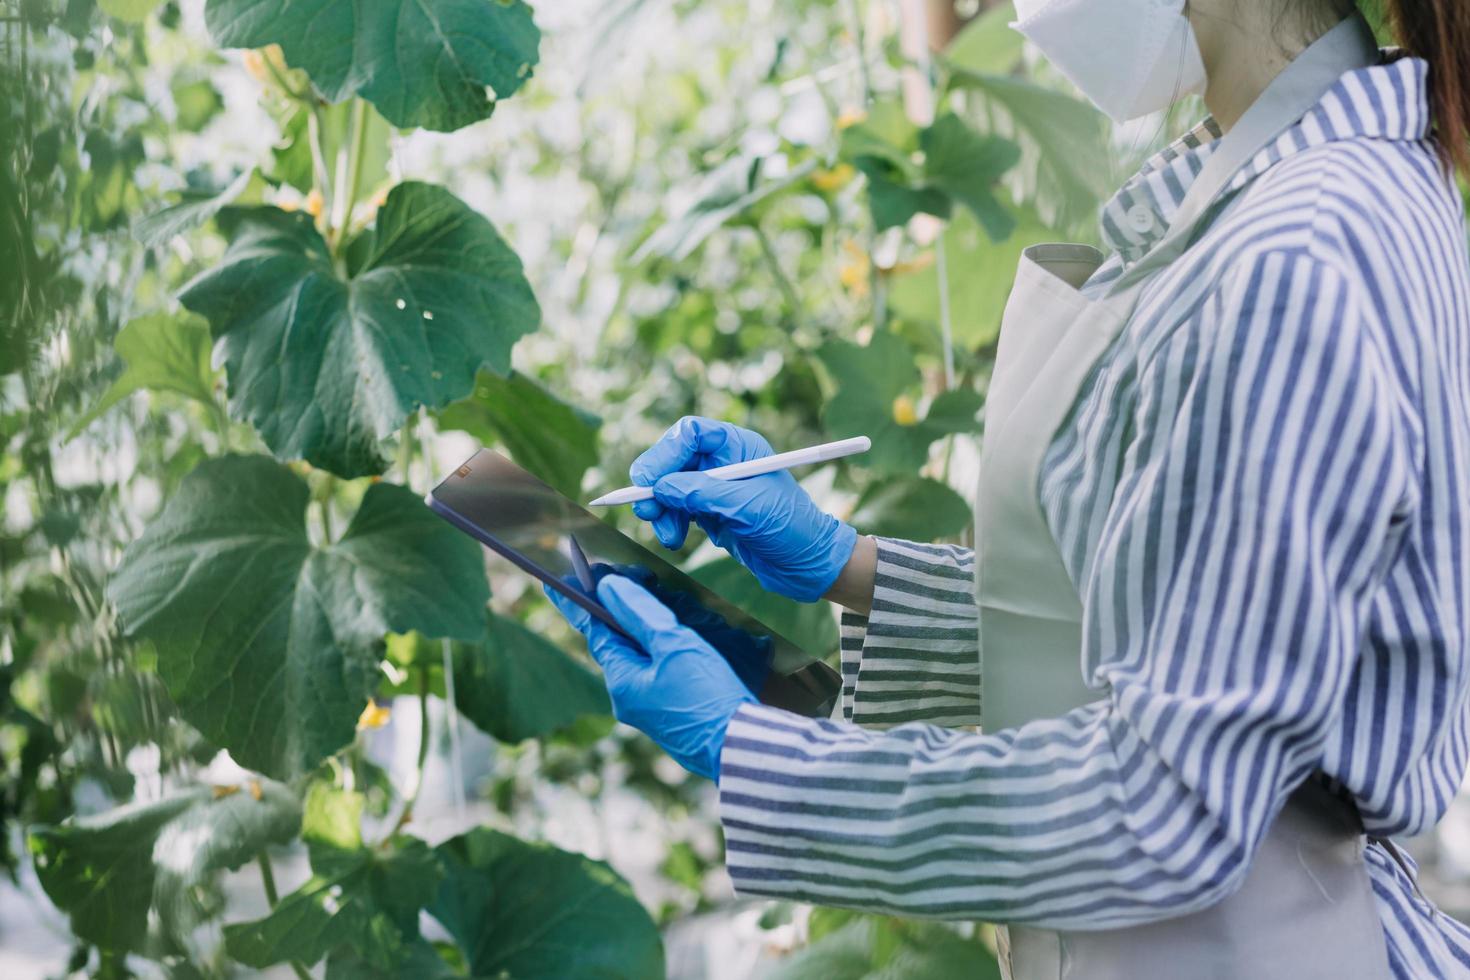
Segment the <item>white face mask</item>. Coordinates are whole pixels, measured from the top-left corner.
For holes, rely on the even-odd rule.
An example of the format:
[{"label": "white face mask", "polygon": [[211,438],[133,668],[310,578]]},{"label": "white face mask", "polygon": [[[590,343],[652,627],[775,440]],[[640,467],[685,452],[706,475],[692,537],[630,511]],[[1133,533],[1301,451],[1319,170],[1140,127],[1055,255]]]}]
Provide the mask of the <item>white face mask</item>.
[{"label": "white face mask", "polygon": [[1185,0],[1016,0],[1017,21],[1011,26],[1033,43],[1067,79],[1116,122],[1123,122],[1166,108],[1184,94],[1203,93],[1206,77],[1198,43],[1190,23],[1184,13]]}]

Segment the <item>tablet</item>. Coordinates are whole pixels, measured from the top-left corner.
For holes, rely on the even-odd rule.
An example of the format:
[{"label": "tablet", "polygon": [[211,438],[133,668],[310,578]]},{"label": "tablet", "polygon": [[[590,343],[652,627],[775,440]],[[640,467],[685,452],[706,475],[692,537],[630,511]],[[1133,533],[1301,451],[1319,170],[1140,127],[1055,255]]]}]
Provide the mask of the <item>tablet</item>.
[{"label": "tablet", "polygon": [[761,702],[812,717],[830,717],[841,689],[841,676],[821,658],[830,651],[806,651],[496,452],[482,449],[437,485],[425,500],[431,509],[511,563],[560,592],[605,623],[624,633],[596,598],[594,577],[611,570],[639,579],[669,605],[679,619],[709,641],[758,692]]}]

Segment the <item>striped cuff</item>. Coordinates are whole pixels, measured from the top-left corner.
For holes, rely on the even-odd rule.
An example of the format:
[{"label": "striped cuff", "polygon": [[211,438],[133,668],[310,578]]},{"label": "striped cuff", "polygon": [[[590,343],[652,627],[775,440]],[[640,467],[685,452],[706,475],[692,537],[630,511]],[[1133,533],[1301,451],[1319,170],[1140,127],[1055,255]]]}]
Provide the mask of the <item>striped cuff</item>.
[{"label": "striped cuff", "polygon": [[973,595],[973,552],[950,545],[928,545],[877,537],[877,561],[872,609],[867,617],[844,611],[840,623],[843,717],[856,723],[880,728],[918,720],[949,727],[978,726],[980,710],[980,672],[977,613]]}]

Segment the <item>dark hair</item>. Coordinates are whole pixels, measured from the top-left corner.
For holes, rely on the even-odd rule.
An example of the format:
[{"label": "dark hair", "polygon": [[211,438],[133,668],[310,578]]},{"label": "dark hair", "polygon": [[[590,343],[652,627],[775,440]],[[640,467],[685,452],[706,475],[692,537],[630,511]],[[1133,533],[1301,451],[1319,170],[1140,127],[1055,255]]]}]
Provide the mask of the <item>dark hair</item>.
[{"label": "dark hair", "polygon": [[1399,42],[1408,53],[1426,60],[1430,67],[1430,107],[1441,152],[1448,167],[1459,167],[1460,171],[1470,177],[1470,0],[1382,0],[1381,4]]}]

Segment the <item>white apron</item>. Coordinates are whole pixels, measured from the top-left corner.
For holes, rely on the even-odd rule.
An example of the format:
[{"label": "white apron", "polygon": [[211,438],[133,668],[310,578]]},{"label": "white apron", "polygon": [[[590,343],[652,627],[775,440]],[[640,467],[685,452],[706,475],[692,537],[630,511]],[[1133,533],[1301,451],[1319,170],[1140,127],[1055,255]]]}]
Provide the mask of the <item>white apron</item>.
[{"label": "white apron", "polygon": [[[1346,71],[1372,64],[1378,52],[1368,25],[1356,13],[1308,48],[1276,79],[1217,147],[1183,201],[1167,235],[1098,299],[1086,299],[1078,289],[1102,262],[1102,254],[1088,245],[1038,245],[1025,251],[1004,316],[987,406],[976,515],[976,585],[983,681],[982,725],[990,732],[1060,715],[1108,695],[1084,684],[1080,601],[1040,509],[1039,480],[1043,456],[1095,363],[1130,319],[1149,276],[1179,257],[1204,228],[1236,171],[1306,113]],[[1103,931],[1065,932],[1018,926],[999,930],[1002,970],[1012,980],[1232,980],[1339,980],[1388,978],[1386,946],[1363,858],[1365,841],[1355,808],[1331,796],[1315,778],[1294,793],[1270,828],[1241,889],[1210,909],[1142,926]]]}]

